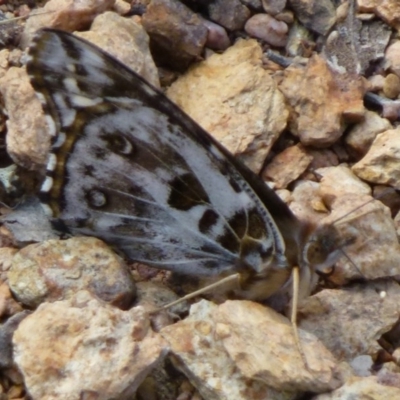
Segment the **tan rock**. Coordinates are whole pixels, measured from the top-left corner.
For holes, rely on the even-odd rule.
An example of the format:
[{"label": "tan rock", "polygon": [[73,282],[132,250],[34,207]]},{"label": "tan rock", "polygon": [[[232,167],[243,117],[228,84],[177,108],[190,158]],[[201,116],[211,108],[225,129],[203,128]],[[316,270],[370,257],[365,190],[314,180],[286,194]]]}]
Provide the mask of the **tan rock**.
[{"label": "tan rock", "polygon": [[383,383],[379,383],[379,378],[370,376],[372,377],[361,378],[355,377],[350,379],[340,388],[332,392],[315,396],[312,400],[330,400],[357,399],[380,400],[396,399],[400,398],[400,390],[398,387],[387,385]]},{"label": "tan rock", "polygon": [[29,169],[36,168],[45,164],[50,145],[50,140],[41,105],[34,92],[25,70],[21,68],[11,67],[7,72],[0,80],[0,90],[4,98],[9,118],[7,122],[8,133],[7,134],[7,148],[8,152],[15,161]]},{"label": "tan rock", "polygon": [[24,48],[28,46],[33,34],[39,29],[45,27],[50,27],[72,32],[76,30],[81,30],[89,26],[96,16],[113,7],[115,0],[82,0],[78,2],[71,0],[51,0],[41,9],[37,9],[26,22],[25,28],[21,38],[20,46]]},{"label": "tan rock", "polygon": [[9,66],[9,61],[8,63],[10,52],[8,49],[3,49],[1,50],[0,51],[0,78],[2,78],[6,72]]},{"label": "tan rock", "polygon": [[393,28],[398,29],[400,28],[400,3],[396,0],[379,0],[381,1],[373,0],[357,0],[358,12],[363,13],[373,13],[377,16],[382,19]]},{"label": "tan rock", "polygon": [[365,119],[352,127],[348,133],[345,138],[345,142],[354,153],[359,156],[362,156],[366,154],[377,135],[382,132],[392,128],[392,126],[388,120],[379,116],[376,112],[366,111],[365,115]]},{"label": "tan rock", "polygon": [[386,61],[388,62],[390,66],[390,70],[394,73],[399,77],[400,77],[400,40],[397,40],[392,43],[388,46],[386,50],[385,57]]},{"label": "tan rock", "polygon": [[35,307],[45,301],[53,301],[70,298],[79,290],[87,290],[101,299],[122,308],[130,307],[135,295],[134,284],[127,268],[121,259],[111,249],[98,239],[87,237],[76,237],[64,241],[58,240],[51,240],[38,244],[29,245],[21,250],[14,256],[12,266],[8,274],[10,288],[19,301],[31,307]]},{"label": "tan rock", "polygon": [[298,325],[303,329],[314,333],[339,360],[349,361],[360,355],[369,355],[374,356],[381,348],[377,341],[382,334],[390,330],[398,320],[397,309],[400,298],[400,289],[397,283],[385,280],[353,285],[353,286],[344,290],[338,289],[326,289],[302,301],[299,311],[302,317]]},{"label": "tan rock", "polygon": [[171,86],[167,92],[168,97],[198,122],[221,143],[245,162],[254,171],[259,171],[272,145],[286,125],[288,113],[285,106],[283,97],[270,75],[261,66],[262,49],[255,40],[240,40],[222,55],[216,54],[191,69]]},{"label": "tan rock", "polygon": [[400,247],[397,239],[395,226],[391,216],[390,210],[379,201],[372,201],[372,197],[356,193],[343,193],[329,205],[332,211],[329,217],[324,218],[320,223],[334,224],[340,233],[340,237],[349,241],[342,249],[345,254],[337,261],[334,273],[329,279],[337,284],[341,285],[352,279],[375,279],[381,277],[396,275],[400,273]]},{"label": "tan rock", "polygon": [[286,188],[289,183],[297,179],[305,171],[312,161],[314,159],[301,144],[298,144],[287,148],[272,159],[263,172],[263,178],[274,182],[277,189]]},{"label": "tan rock", "polygon": [[287,398],[291,398],[296,392],[311,390],[318,392],[331,389],[340,385],[335,362],[328,352],[307,332],[300,332],[300,338],[307,360],[309,370],[306,369],[295,342],[291,325],[287,319],[262,305],[246,301],[228,301],[218,307],[204,300],[192,306],[190,317],[174,325],[165,328],[160,332],[170,344],[172,353],[179,361],[180,367],[205,399],[280,399],[279,394],[287,390]]},{"label": "tan rock", "polygon": [[386,76],[385,79],[383,88],[383,92],[385,96],[391,99],[395,99],[399,96],[400,92],[400,78],[395,74],[391,73]]},{"label": "tan rock", "polygon": [[344,243],[337,243],[333,242],[333,246],[344,246],[342,250],[346,255],[339,258],[334,273],[329,276],[329,280],[340,286],[351,279],[358,279],[362,278],[373,279],[386,276],[393,276],[400,273],[400,249],[396,233],[396,229],[389,209],[378,201],[374,201],[370,195],[371,189],[364,183],[356,178],[346,166],[318,169],[322,178],[321,183],[309,182],[303,182],[297,185],[293,193],[293,200],[290,207],[299,219],[317,224],[333,224],[339,233],[339,237]]},{"label": "tan rock", "polygon": [[131,19],[124,18],[113,12],[105,12],[95,18],[91,26],[90,31],[74,33],[77,35],[93,43],[112,55],[141,76],[154,86],[158,87],[160,86],[157,69],[152,58],[149,47],[149,38],[146,32],[140,24]]},{"label": "tan rock", "polygon": [[371,195],[371,187],[359,179],[348,166],[342,164],[342,165],[331,167],[320,168],[315,171],[321,180],[321,185],[320,190],[321,196],[328,205],[330,205],[336,200],[348,193]]},{"label": "tan rock", "polygon": [[165,356],[168,347],[161,337],[150,330],[146,314],[140,306],[125,312],[92,298],[87,292],[80,292],[68,301],[42,304],[36,311],[21,322],[13,337],[14,353],[14,360],[23,374],[25,385],[33,400],[74,399],[79,400],[86,396],[102,400],[113,398],[131,398],[142,381]]},{"label": "tan rock", "polygon": [[292,108],[291,117],[291,130],[300,140],[302,144],[319,147],[326,147],[334,143],[343,134],[346,122],[355,122],[361,120],[364,114],[363,97],[363,85],[361,79],[345,74],[340,74],[330,69],[327,63],[320,56],[313,56],[309,61],[306,67],[295,65],[288,67],[284,72],[284,77],[279,87]]},{"label": "tan rock", "polygon": [[368,152],[361,160],[352,167],[353,172],[360,178],[373,183],[393,186],[398,189],[400,188],[400,128],[395,128],[397,129],[388,130],[377,135]]}]

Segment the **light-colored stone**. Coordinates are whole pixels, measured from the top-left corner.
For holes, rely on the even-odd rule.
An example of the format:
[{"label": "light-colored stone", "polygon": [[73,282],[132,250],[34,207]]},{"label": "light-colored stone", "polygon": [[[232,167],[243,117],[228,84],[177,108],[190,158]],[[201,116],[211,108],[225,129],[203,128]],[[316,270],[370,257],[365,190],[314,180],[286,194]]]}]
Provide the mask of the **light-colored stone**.
[{"label": "light-colored stone", "polygon": [[277,189],[286,188],[288,184],[297,179],[305,171],[312,161],[314,159],[300,143],[296,145],[287,148],[272,159],[263,172],[263,178],[274,182]]},{"label": "light-colored stone", "polygon": [[75,34],[93,43],[112,55],[141,76],[154,86],[158,87],[160,86],[157,69],[152,58],[149,47],[149,38],[146,32],[140,24],[131,19],[124,18],[113,12],[105,12],[94,19],[90,31],[82,32],[76,32]]},{"label": "light-colored stone", "polygon": [[7,49],[1,49],[0,52],[0,78],[2,78],[6,72],[9,66],[9,61],[8,63],[10,51]]},{"label": "light-colored stone", "polygon": [[26,71],[22,68],[12,67],[7,72],[0,80],[0,90],[4,98],[8,116],[7,126],[8,130],[7,137],[7,148],[8,152],[15,161],[29,169],[40,166],[45,164],[50,145],[50,140],[41,105],[35,94],[31,85]]},{"label": "light-colored stone", "polygon": [[288,113],[285,106],[283,97],[270,75],[261,66],[262,49],[255,40],[240,40],[222,55],[216,54],[191,69],[183,76],[178,79],[167,91],[167,95],[195,120],[199,123],[220,142],[249,166],[254,171],[259,171],[272,145],[286,125]]},{"label": "light-colored stone", "polygon": [[400,29],[400,3],[396,0],[357,0],[358,10],[359,13],[374,13],[378,17],[384,20],[387,24],[396,29]]},{"label": "light-colored stone", "polygon": [[314,55],[304,67],[295,64],[285,69],[282,83],[278,86],[285,96],[292,109],[290,127],[293,133],[298,136],[302,144],[319,147],[326,147],[336,142],[343,133],[347,122],[361,121],[364,115],[363,96],[363,85],[362,80],[346,74],[340,74],[330,69],[327,63],[320,56]]},{"label": "light-colored stone", "polygon": [[388,120],[379,116],[376,112],[366,111],[365,115],[365,119],[361,122],[353,126],[348,133],[345,138],[345,142],[356,155],[361,156],[365,155],[369,149],[372,143],[378,134],[384,131],[388,130],[392,128],[392,126]]},{"label": "light-colored stone", "polygon": [[342,285],[346,280],[359,278],[375,279],[381,277],[398,275],[400,272],[400,249],[393,220],[392,221],[390,210],[380,202],[376,201],[366,204],[372,198],[355,195],[347,195],[337,201],[335,205],[336,211],[332,218],[339,218],[347,213],[347,217],[343,220],[339,220],[336,224],[345,235],[348,232],[355,237],[354,243],[350,244],[343,249],[348,258],[343,257],[337,262],[336,267],[335,280]]},{"label": "light-colored stone", "polygon": [[389,65],[390,70],[394,73],[399,77],[400,77],[400,40],[397,40],[390,44],[387,48],[385,54],[385,58]]},{"label": "light-colored stone", "polygon": [[377,135],[368,152],[361,160],[352,167],[353,172],[360,178],[372,183],[392,186],[400,190],[400,128],[395,128],[397,129],[388,130]]},{"label": "light-colored stone", "polygon": [[290,207],[299,219],[319,225],[323,224],[334,225],[339,233],[339,238],[344,243],[332,243],[336,246],[342,247],[347,257],[342,256],[336,263],[336,267],[333,274],[329,276],[329,280],[341,285],[352,279],[366,278],[373,279],[400,274],[400,248],[390,210],[379,201],[374,201],[370,195],[371,189],[364,183],[355,177],[346,166],[317,169],[322,178],[321,183],[311,182],[304,182],[297,185],[293,193],[293,200]]},{"label": "light-colored stone", "polygon": [[386,97],[390,99],[397,99],[400,93],[400,79],[396,74],[392,73],[389,73],[385,78],[383,89],[383,92]]},{"label": "light-colored stone", "polygon": [[344,195],[349,193],[369,195],[371,194],[371,188],[364,182],[357,178],[349,167],[343,164],[338,166],[332,167],[319,168],[314,172],[321,178],[321,196],[326,203],[330,205],[336,200]]},{"label": "light-colored stone", "polygon": [[56,28],[70,32],[77,30],[81,30],[88,27],[97,16],[107,10],[111,10],[115,3],[115,0],[82,0],[78,1],[72,0],[49,0],[42,9],[38,9],[32,14],[25,24],[24,31],[21,38],[20,45],[23,48],[29,45],[30,40],[36,31],[44,27]]},{"label": "light-colored stone", "polygon": [[288,396],[293,396],[296,392],[312,390],[316,392],[330,390],[340,385],[340,377],[334,360],[326,350],[308,332],[300,331],[300,340],[307,359],[308,371],[305,367],[295,342],[291,325],[287,319],[262,305],[246,301],[227,301],[218,307],[204,300],[192,306],[190,316],[183,321],[163,329],[161,333],[170,344],[172,353],[179,361],[180,367],[205,399],[282,399],[278,394],[286,391]]},{"label": "light-colored stone", "polygon": [[386,385],[383,383],[379,383],[379,378],[370,376],[372,377],[363,378],[355,377],[350,379],[340,388],[330,393],[323,394],[313,397],[313,400],[342,400],[349,399],[387,400],[392,399],[394,400],[400,398],[400,389],[397,387]]},{"label": "light-colored stone", "polygon": [[30,245],[19,251],[13,258],[13,264],[8,274],[10,288],[19,301],[31,307],[35,307],[45,301],[53,301],[70,298],[79,290],[86,289],[103,300],[125,309],[131,305],[135,295],[134,283],[126,266],[121,259],[111,249],[98,239],[87,237],[76,237],[64,241],[58,240],[51,240],[42,243]]},{"label": "light-colored stone", "polygon": [[164,357],[167,350],[167,345],[160,336],[149,329],[149,321],[143,309],[139,306],[128,311],[123,311],[92,298],[87,292],[80,292],[68,301],[41,304],[36,311],[21,322],[13,337],[14,360],[23,374],[25,385],[33,400],[51,400],[58,399],[79,400],[83,398],[94,398],[98,400],[107,400],[113,398],[132,398],[137,388],[143,380]]},{"label": "light-colored stone", "polygon": [[355,357],[361,355],[370,355],[374,357],[381,348],[377,340],[392,328],[398,319],[398,304],[400,300],[400,287],[396,282],[385,280],[351,286],[346,289],[325,289],[313,296],[304,299],[299,307],[299,311],[302,317],[298,325],[303,329],[314,333],[340,361],[350,361]]}]

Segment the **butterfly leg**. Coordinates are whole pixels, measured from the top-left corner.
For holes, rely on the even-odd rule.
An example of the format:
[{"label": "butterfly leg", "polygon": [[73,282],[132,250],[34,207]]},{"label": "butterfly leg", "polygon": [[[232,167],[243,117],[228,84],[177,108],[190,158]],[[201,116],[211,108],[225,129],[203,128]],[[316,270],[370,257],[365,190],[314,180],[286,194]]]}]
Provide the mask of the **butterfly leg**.
[{"label": "butterfly leg", "polygon": [[307,370],[310,370],[303,348],[301,344],[298,332],[297,323],[297,318],[298,300],[299,296],[300,274],[299,267],[294,267],[292,271],[293,293],[292,299],[291,320],[292,327],[295,340],[298,350],[305,366]]},{"label": "butterfly leg", "polygon": [[235,281],[239,282],[240,278],[240,273],[235,273],[237,274],[230,275],[212,284],[208,285],[181,298],[168,304],[167,304],[160,308],[153,311],[152,312],[152,313],[156,313],[170,308],[178,304],[202,294],[225,284],[234,282]]}]

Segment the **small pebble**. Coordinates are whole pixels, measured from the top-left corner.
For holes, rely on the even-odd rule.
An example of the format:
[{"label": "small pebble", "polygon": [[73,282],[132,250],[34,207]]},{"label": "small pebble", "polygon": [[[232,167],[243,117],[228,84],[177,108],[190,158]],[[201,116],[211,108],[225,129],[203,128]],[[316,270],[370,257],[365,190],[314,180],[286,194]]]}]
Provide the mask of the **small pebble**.
[{"label": "small pebble", "polygon": [[266,14],[256,14],[247,21],[244,28],[249,35],[262,40],[275,47],[285,47],[287,40],[288,27],[286,23],[281,21],[278,21],[274,18]]}]

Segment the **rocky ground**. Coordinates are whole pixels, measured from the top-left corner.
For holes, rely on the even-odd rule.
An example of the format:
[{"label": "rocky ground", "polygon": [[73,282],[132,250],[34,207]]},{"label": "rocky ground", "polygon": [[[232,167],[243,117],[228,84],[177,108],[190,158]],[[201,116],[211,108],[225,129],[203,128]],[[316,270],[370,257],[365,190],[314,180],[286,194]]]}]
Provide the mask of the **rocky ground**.
[{"label": "rocky ground", "polygon": [[[343,236],[355,237],[328,277],[321,278],[312,295],[302,300],[298,310],[300,338],[305,360],[301,356],[288,319],[267,306],[245,300],[201,300],[189,307],[185,304],[155,318],[148,312],[177,298],[165,284],[168,274],[128,263],[97,238],[58,238],[35,202],[18,209],[2,209],[6,223],[1,227],[0,270],[0,399],[182,399],[391,399],[400,398],[399,340],[400,266],[399,228],[400,214],[400,129],[397,124],[400,117],[400,3],[396,0],[247,0],[183,1],[173,0],[103,1],[52,0],[35,5],[25,1],[0,2],[5,20],[0,22],[0,89],[3,107],[1,140],[14,163],[34,171],[45,165],[51,142],[40,104],[35,96],[24,67],[26,49],[35,31],[46,26],[76,33],[110,53],[158,87],[212,135],[276,190],[300,220],[334,224]],[[9,160],[3,151],[1,167]]]}]

